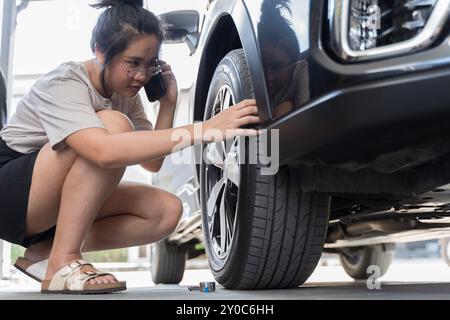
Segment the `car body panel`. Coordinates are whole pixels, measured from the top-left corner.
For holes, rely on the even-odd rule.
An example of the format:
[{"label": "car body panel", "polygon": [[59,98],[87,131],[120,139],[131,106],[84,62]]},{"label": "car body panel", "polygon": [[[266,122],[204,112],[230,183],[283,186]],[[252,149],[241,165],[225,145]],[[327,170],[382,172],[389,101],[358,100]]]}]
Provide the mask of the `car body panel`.
[{"label": "car body panel", "polygon": [[[358,88],[376,88],[392,82],[402,82],[403,76],[435,70],[450,66],[450,53],[449,40],[445,40],[435,47],[428,50],[408,55],[377,61],[353,64],[341,63],[330,51],[327,41],[323,36],[330,27],[328,1],[290,1],[290,13],[285,9],[283,17],[287,22],[279,28],[290,29],[295,36],[285,41],[286,47],[299,49],[299,58],[292,63],[296,66],[276,79],[279,84],[279,94],[274,93],[270,81],[271,73],[284,73],[274,69],[270,61],[270,50],[264,50],[262,43],[270,41],[260,26],[265,23],[260,11],[265,0],[238,0],[230,1],[214,0],[206,15],[202,28],[200,44],[197,50],[199,71],[193,90],[195,90],[195,100],[191,102],[199,109],[199,103],[203,103],[200,92],[206,88],[211,76],[205,76],[203,67],[208,50],[209,38],[219,20],[227,15],[232,18],[237,30],[248,61],[260,114],[264,128],[280,129],[280,164],[294,164],[316,161],[332,164],[341,161],[353,161],[354,152],[346,153],[339,143],[333,145],[329,138],[321,139],[328,130],[332,131],[334,126],[343,126],[353,119],[351,114],[364,112],[369,109],[376,113],[384,113],[392,109],[387,104],[385,110],[378,110],[372,106],[365,106],[366,100],[360,98],[363,92],[358,92]],[[367,139],[373,139],[373,124],[370,119],[372,115],[367,113],[368,123],[359,122],[359,136],[354,136],[350,145],[364,149]],[[418,131],[429,129],[408,120],[423,116],[419,113],[414,116],[413,111],[421,108],[412,108],[404,122],[396,125],[409,126],[414,124]],[[381,147],[366,158],[372,158],[393,150],[387,147],[391,144],[381,145],[379,138],[377,144]],[[337,131],[332,139],[341,142],[347,136],[355,135],[355,130],[341,134]],[[403,108],[417,100],[416,96],[412,95],[397,108]],[[330,156],[329,149],[341,149],[341,153],[338,157]],[[297,139],[292,149],[292,139],[298,136],[308,136],[308,141]],[[293,102],[287,108],[282,104],[286,101]],[[335,123],[335,119],[344,119],[341,124]],[[395,106],[399,98],[388,103]],[[298,130],[302,131],[301,135],[292,135]],[[346,114],[351,118],[342,118]],[[310,117],[314,114],[321,117]]]}]

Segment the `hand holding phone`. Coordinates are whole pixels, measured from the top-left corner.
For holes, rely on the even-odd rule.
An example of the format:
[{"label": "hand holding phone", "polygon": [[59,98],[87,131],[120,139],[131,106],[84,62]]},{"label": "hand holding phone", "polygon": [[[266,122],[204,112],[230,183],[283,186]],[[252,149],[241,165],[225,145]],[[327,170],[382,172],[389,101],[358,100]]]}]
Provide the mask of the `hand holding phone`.
[{"label": "hand holding phone", "polygon": [[152,77],[144,86],[145,91],[148,99],[150,102],[154,102],[166,95],[166,89],[162,75],[162,71],[160,70],[156,75],[152,76]]}]

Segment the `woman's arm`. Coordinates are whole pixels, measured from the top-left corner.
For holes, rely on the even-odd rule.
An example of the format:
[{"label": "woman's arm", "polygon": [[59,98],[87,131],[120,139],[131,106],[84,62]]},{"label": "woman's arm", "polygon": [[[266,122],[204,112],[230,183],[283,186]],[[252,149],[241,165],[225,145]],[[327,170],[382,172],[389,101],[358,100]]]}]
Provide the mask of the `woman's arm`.
[{"label": "woman's arm", "polygon": [[[194,125],[188,125],[183,127],[153,131],[134,131],[114,134],[110,134],[107,130],[100,128],[89,128],[78,131],[66,138],[66,143],[80,155],[85,158],[103,168],[110,168],[123,167],[148,162],[169,154],[173,152],[175,147],[180,144],[180,140],[176,141],[172,138],[172,134],[177,130],[184,129],[188,131],[191,137],[194,137]],[[185,146],[193,145],[194,139],[184,141]]]},{"label": "woman's arm", "polygon": [[[107,130],[100,128],[88,128],[75,132],[66,138],[66,143],[81,156],[103,168],[113,168],[130,166],[151,161],[195,144],[215,141],[226,140],[236,136],[257,136],[258,130],[252,129],[241,129],[240,127],[250,124],[255,124],[260,122],[255,100],[244,100],[238,104],[228,108],[207,121],[168,129],[145,131],[138,131],[110,134]],[[219,137],[212,134],[221,133]],[[216,129],[213,133],[210,129]]]}]

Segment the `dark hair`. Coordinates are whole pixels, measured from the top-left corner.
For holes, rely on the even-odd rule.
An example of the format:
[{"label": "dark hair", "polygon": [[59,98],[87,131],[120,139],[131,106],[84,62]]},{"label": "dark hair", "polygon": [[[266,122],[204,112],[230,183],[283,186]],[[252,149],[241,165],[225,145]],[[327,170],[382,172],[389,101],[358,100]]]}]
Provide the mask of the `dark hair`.
[{"label": "dark hair", "polygon": [[282,14],[282,10],[284,9],[291,15],[292,13],[290,7],[290,0],[264,0],[261,6],[261,16],[260,21],[258,24],[258,33],[261,43],[269,42],[283,49],[288,55],[291,61],[296,61],[299,59],[300,51],[300,46],[295,31],[292,29],[291,24]]},{"label": "dark hair", "polygon": [[95,52],[95,46],[97,46],[105,56],[105,62],[100,73],[100,79],[103,89],[107,92],[105,80],[105,68],[112,60],[116,56],[124,51],[135,36],[143,34],[150,35],[155,35],[159,41],[160,47],[164,37],[164,29],[163,25],[157,17],[151,12],[143,8],[143,0],[102,0],[97,3],[90,6],[97,8],[107,8],[101,14],[93,30],[90,45],[92,52]]}]

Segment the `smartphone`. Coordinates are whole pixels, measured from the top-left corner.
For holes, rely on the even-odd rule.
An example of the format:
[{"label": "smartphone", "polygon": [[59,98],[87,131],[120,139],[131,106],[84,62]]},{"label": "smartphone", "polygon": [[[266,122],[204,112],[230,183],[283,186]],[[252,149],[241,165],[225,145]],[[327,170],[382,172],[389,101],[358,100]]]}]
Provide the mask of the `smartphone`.
[{"label": "smartphone", "polygon": [[159,73],[153,76],[144,86],[147,97],[150,102],[154,102],[166,95],[166,89],[163,78],[161,72],[159,72]]}]

